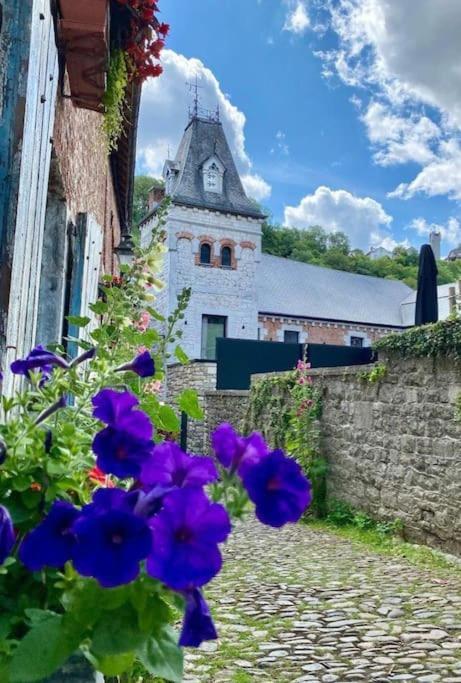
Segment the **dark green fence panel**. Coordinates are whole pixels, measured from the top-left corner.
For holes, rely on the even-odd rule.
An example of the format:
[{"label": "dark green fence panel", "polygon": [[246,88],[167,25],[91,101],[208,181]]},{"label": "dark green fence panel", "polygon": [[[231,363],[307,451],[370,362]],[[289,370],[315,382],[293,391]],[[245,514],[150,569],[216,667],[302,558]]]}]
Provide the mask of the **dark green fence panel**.
[{"label": "dark green fence panel", "polygon": [[312,368],[345,366],[366,364],[372,362],[374,355],[372,349],[320,344],[295,344],[275,342],[222,338],[217,340],[216,350],[217,364],[217,390],[244,390],[250,388],[251,374],[286,371],[293,369],[299,360],[304,358],[305,351]]}]

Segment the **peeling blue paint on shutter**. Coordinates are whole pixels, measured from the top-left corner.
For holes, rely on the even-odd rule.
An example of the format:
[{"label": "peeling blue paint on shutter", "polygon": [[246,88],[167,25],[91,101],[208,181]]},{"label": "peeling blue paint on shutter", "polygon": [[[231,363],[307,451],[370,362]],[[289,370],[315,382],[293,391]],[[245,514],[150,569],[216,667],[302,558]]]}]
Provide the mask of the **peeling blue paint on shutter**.
[{"label": "peeling blue paint on shutter", "polygon": [[[91,323],[84,329],[69,323],[68,330],[68,335],[75,338],[89,340],[89,334],[96,324],[96,318],[89,308],[89,304],[93,303],[97,300],[103,235],[100,227],[93,216],[89,214],[79,214],[72,247],[73,253],[73,259],[69,311],[69,316],[90,317]],[[68,345],[68,352],[71,357],[75,357],[78,353],[78,345],[76,341],[70,341]]]},{"label": "peeling blue paint on shutter", "polygon": [[[22,143],[18,199],[6,341],[7,345],[6,366],[16,357],[24,356],[31,348],[35,338],[37,318],[43,236],[48,185],[58,77],[58,57],[54,29],[49,0],[33,0],[31,31],[24,124]],[[9,394],[13,388],[13,380],[8,372],[4,388]]]}]

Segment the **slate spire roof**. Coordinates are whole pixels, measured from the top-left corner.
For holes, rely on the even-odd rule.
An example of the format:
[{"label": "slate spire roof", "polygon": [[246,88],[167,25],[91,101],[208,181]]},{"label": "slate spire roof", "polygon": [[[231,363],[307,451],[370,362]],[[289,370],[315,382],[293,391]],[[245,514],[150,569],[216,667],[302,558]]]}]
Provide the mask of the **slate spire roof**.
[{"label": "slate spire roof", "polygon": [[[167,160],[164,169],[164,177],[170,176],[171,180],[167,185],[167,192],[175,204],[207,209],[261,219],[265,218],[257,204],[247,197],[244,190],[221,123],[213,119],[206,119],[195,116],[191,120],[186,128],[181,142],[174,160]],[[223,187],[222,193],[208,191],[204,190],[202,168],[204,163],[212,157],[216,156],[224,166]]]}]

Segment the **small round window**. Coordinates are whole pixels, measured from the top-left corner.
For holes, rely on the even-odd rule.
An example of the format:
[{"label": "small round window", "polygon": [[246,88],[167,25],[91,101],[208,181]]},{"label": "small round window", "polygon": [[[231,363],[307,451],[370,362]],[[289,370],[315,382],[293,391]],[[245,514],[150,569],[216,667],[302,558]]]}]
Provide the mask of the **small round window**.
[{"label": "small round window", "polygon": [[221,253],[221,263],[222,267],[231,267],[232,265],[232,252],[230,247],[226,246],[222,248]]},{"label": "small round window", "polygon": [[211,248],[210,244],[206,243],[203,243],[200,248],[200,263],[203,264],[210,264],[211,262]]}]

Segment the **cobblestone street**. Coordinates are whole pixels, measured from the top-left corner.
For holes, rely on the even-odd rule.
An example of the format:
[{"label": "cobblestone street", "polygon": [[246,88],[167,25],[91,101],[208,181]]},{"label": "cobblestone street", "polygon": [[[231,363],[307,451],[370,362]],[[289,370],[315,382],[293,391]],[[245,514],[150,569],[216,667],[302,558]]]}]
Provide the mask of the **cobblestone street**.
[{"label": "cobblestone street", "polygon": [[441,574],[413,566],[404,560],[383,556],[331,534],[300,525],[277,531],[262,527],[254,522],[246,522],[237,528],[226,550],[226,563],[223,571],[207,592],[220,633],[220,642],[205,643],[200,651],[188,651],[185,681],[198,683],[268,681],[276,683],[328,683],[352,681],[415,681],[419,683],[461,683],[461,580],[454,574],[445,578]]}]

